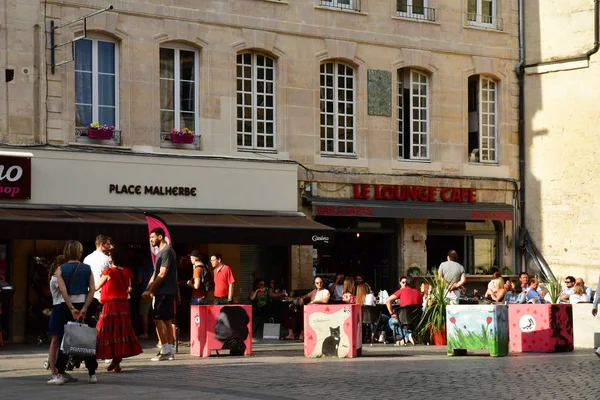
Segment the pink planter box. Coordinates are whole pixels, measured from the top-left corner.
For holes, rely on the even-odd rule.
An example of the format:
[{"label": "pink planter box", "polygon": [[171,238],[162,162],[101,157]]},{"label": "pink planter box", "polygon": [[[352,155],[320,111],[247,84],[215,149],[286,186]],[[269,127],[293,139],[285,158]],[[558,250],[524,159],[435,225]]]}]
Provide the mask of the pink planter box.
[{"label": "pink planter box", "polygon": [[360,305],[346,304],[314,304],[304,306],[304,353],[306,357],[317,358],[326,356],[335,357],[356,357],[361,355],[362,349],[362,314]]},{"label": "pink planter box", "polygon": [[170,135],[170,139],[172,143],[189,144],[193,143],[195,135],[180,135],[171,133]]},{"label": "pink planter box", "polygon": [[190,310],[190,355],[209,357],[213,351],[229,350],[231,355],[244,355],[248,356],[252,354],[252,305],[191,305]]},{"label": "pink planter box", "polygon": [[573,351],[574,346],[572,305],[568,304],[512,304],[508,306],[509,312],[509,352],[564,352]]},{"label": "pink planter box", "polygon": [[111,131],[96,129],[88,128],[88,137],[91,139],[100,139],[105,140],[112,139],[113,137],[113,131]]}]

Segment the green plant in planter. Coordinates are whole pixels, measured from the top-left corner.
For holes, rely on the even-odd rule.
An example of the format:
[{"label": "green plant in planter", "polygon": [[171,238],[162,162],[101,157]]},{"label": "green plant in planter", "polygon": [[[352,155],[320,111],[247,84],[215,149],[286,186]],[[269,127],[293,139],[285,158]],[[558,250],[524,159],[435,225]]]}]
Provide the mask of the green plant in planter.
[{"label": "green plant in planter", "polygon": [[417,277],[422,276],[422,271],[420,267],[416,265],[412,265],[414,266],[409,267],[406,273],[408,277]]},{"label": "green plant in planter", "polygon": [[423,276],[424,281],[431,286],[431,305],[424,310],[421,320],[416,329],[418,335],[421,337],[425,336],[428,332],[435,333],[440,333],[445,332],[446,326],[446,307],[448,303],[446,296],[447,296],[448,290],[445,282],[439,279],[437,269],[434,269],[433,276]]},{"label": "green plant in planter", "polygon": [[546,282],[543,282],[543,287],[544,285],[550,297],[550,299],[553,304],[557,304],[559,300],[560,294],[562,290],[562,284],[561,286],[562,278],[560,277],[556,277],[555,280],[550,280]]}]

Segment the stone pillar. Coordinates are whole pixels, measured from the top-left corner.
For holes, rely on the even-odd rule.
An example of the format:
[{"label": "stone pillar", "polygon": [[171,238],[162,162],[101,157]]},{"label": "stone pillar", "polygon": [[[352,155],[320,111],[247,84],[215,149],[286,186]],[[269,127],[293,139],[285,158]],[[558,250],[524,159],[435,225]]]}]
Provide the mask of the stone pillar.
[{"label": "stone pillar", "polygon": [[420,267],[422,273],[426,273],[427,269],[427,251],[426,247],[427,231],[427,220],[405,219],[398,222],[402,224],[401,228],[400,241],[402,241],[402,263],[400,270],[400,274],[406,274],[409,268],[415,266]]},{"label": "stone pillar", "polygon": [[307,289],[312,287],[313,279],[312,272],[313,268],[312,251],[312,246],[291,246],[290,269],[290,290]]}]

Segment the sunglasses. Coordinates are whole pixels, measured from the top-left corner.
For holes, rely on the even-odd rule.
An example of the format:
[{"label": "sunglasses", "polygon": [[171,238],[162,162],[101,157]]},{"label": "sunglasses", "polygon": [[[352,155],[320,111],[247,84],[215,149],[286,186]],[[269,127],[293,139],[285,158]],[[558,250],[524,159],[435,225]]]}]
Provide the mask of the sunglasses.
[{"label": "sunglasses", "polygon": [[316,282],[314,283],[318,285],[323,284],[323,282]]},{"label": "sunglasses", "polygon": [[408,283],[406,282],[408,281],[402,281],[399,283],[404,284]]},{"label": "sunglasses", "polygon": [[573,283],[573,281],[565,281],[566,285],[567,284]]}]

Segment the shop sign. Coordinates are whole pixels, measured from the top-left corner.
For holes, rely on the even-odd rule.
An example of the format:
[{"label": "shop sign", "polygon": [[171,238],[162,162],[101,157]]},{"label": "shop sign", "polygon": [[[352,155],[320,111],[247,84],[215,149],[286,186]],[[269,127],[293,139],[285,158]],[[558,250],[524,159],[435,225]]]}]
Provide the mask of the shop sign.
[{"label": "shop sign", "polygon": [[399,186],[389,185],[354,184],[353,193],[353,198],[365,200],[411,201],[434,202],[440,201],[445,202],[461,202],[476,203],[476,189],[468,188],[442,187],[417,186],[403,185]]},{"label": "shop sign", "polygon": [[0,155],[0,199],[30,199],[31,195],[31,157],[17,157]]},{"label": "shop sign", "polygon": [[195,197],[197,195],[197,191],[196,187],[159,186],[154,186],[150,185],[146,186],[129,184],[131,185],[127,185],[109,184],[109,193],[128,195],[146,195],[169,196]]},{"label": "shop sign", "polygon": [[329,236],[324,234],[318,235],[317,236],[316,234],[312,236],[312,243],[315,244],[330,244],[331,240]]}]

